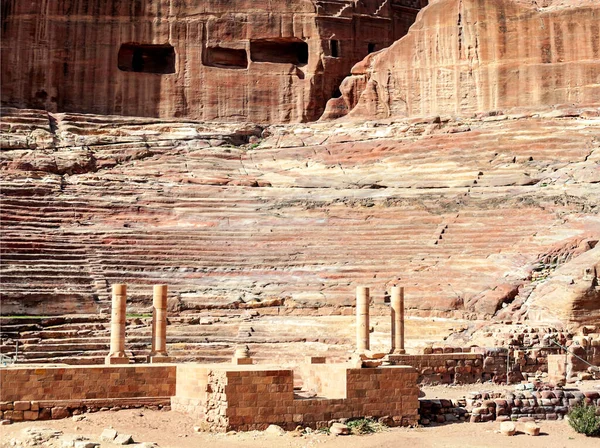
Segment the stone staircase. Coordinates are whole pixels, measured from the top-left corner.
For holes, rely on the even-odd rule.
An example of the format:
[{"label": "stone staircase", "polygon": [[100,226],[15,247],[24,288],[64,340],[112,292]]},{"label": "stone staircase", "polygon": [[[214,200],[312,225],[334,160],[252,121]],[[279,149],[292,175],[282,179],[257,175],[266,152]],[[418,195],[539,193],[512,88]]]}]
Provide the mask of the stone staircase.
[{"label": "stone staircase", "polygon": [[[324,344],[312,341],[314,324],[298,327],[275,319],[272,329],[242,317],[246,309],[261,308],[261,315],[327,316],[353,306],[356,285],[369,285],[375,302],[384,303],[387,286],[399,281],[405,286],[409,315],[477,318],[463,306],[466,300],[500,283],[524,280],[527,266],[551,245],[598,229],[597,205],[600,184],[591,181],[597,162],[593,147],[600,121],[575,117],[561,119],[490,117],[484,120],[402,122],[343,129],[350,124],[319,124],[280,132],[275,127],[258,148],[230,145],[239,132],[201,124],[124,118],[112,119],[64,114],[49,128],[47,113],[28,111],[9,115],[9,122],[3,122],[2,195],[1,299],[3,316],[92,315],[106,325],[110,284],[128,284],[128,313],[149,314],[153,284],[168,283],[172,320],[183,319],[168,336],[176,357],[227,360],[238,343],[248,343],[259,357],[270,358],[292,343],[291,358],[303,356],[302,344]],[[107,350],[108,336],[101,328],[82,336],[75,327],[64,339],[91,338],[61,355],[55,336],[45,340],[48,361],[87,357],[99,363]],[[131,349],[134,357],[144,358],[150,344],[147,322],[131,326]],[[191,316],[230,315],[221,326],[185,324]],[[32,345],[23,353],[45,359],[36,348]]]}]

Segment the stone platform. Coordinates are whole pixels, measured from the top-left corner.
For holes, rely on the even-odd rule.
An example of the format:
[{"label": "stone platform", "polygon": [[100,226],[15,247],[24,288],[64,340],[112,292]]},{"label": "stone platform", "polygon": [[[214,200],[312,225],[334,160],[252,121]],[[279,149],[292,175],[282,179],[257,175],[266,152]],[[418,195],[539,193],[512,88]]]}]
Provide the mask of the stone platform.
[{"label": "stone platform", "polygon": [[206,430],[216,431],[264,429],[270,424],[276,424],[290,430],[300,425],[316,428],[327,426],[331,420],[358,417],[384,418],[387,425],[394,426],[417,424],[418,416],[418,400],[417,371],[410,366],[398,366],[355,369],[346,364],[311,364],[299,367],[303,382],[314,397],[304,398],[294,394],[294,370],[273,366],[259,365],[201,364],[154,364],[148,365],[76,366],[42,368],[25,366],[0,369],[0,380],[3,386],[0,395],[2,417],[16,421],[68,417],[76,410],[80,412],[101,407],[112,407],[111,400],[118,406],[126,397],[128,406],[149,404],[164,406],[170,397],[173,410],[194,415]]}]

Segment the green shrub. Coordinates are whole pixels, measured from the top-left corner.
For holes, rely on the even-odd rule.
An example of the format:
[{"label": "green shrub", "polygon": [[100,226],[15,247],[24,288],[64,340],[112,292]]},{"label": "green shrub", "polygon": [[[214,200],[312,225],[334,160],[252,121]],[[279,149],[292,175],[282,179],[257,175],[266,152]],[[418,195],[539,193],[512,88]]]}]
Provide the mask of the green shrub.
[{"label": "green shrub", "polygon": [[384,430],[386,426],[371,419],[365,418],[360,418],[362,419],[351,420],[347,422],[347,425],[350,429],[351,433],[356,435],[373,433],[380,432]]},{"label": "green shrub", "polygon": [[596,416],[596,407],[592,405],[587,405],[583,404],[574,407],[568,414],[569,419],[569,423],[574,430],[579,433],[584,434],[587,436],[600,436],[600,417]]}]

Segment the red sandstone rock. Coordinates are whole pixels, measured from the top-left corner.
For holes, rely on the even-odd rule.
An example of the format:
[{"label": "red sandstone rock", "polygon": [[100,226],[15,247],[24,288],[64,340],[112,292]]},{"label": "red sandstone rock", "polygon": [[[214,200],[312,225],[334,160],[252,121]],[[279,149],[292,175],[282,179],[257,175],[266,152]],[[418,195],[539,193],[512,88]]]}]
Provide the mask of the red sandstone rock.
[{"label": "red sandstone rock", "polygon": [[2,102],[13,106],[39,108],[53,111],[230,121],[279,122],[297,122],[317,119],[353,65],[371,52],[386,47],[405,34],[426,0],[397,0],[393,2],[317,1],[293,0],[282,2],[237,0],[193,1],[154,0],[135,3],[112,0],[71,0],[58,2],[6,0],[2,10]]},{"label": "red sandstone rock", "polygon": [[598,306],[600,299],[599,277],[600,269],[600,245],[574,258],[554,271],[547,279],[534,290],[527,303],[529,320],[546,322],[550,321],[568,323],[577,326],[587,323],[596,323],[600,321],[600,310]]},{"label": "red sandstone rock", "polygon": [[[121,282],[129,284],[131,309],[144,312],[150,304],[150,284],[169,282],[172,311],[278,306],[282,313],[316,314],[349,313],[354,302],[351,290],[358,284],[370,284],[376,301],[382,305],[386,287],[400,277],[405,286],[408,314],[472,317],[490,314],[511,296],[486,294],[529,281],[533,264],[562,245],[584,237],[597,239],[599,184],[580,176],[580,172],[597,170],[598,152],[588,147],[600,128],[599,118],[582,118],[586,109],[557,109],[562,119],[523,115],[493,116],[501,120],[434,118],[409,122],[338,123],[270,129],[258,148],[231,145],[261,132],[257,127],[77,115],[4,110],[2,141],[10,144],[2,153],[2,311],[13,314],[33,313],[48,314],[94,313],[108,309],[110,284]],[[35,164],[36,157],[67,158],[83,146],[97,164],[87,172],[71,175]],[[54,121],[52,146],[38,146],[32,135],[36,130],[47,127]],[[468,131],[453,134],[446,131],[467,126]],[[439,129],[424,135],[435,120]],[[286,138],[293,138],[296,146],[287,147]]]},{"label": "red sandstone rock", "polygon": [[340,116],[344,110],[352,110],[350,116],[364,118],[406,116],[427,116],[433,114],[470,115],[477,112],[504,110],[511,108],[532,108],[557,104],[599,104],[600,88],[598,84],[600,51],[600,4],[594,0],[548,1],[542,7],[536,2],[516,0],[436,0],[421,12],[407,36],[390,47],[362,61],[340,88],[344,98],[331,100],[326,113],[333,117]]}]

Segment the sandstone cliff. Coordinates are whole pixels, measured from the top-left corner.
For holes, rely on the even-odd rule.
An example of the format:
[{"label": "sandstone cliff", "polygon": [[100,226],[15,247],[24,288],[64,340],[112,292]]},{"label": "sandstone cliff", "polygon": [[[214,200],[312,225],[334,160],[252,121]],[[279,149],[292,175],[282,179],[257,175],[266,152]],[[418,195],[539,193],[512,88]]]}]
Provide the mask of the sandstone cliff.
[{"label": "sandstone cliff", "polygon": [[9,106],[44,109],[54,112],[70,112],[223,121],[246,121],[270,123],[310,121],[317,119],[351,67],[370,52],[386,47],[405,34],[425,0],[408,0],[356,2],[352,0],[290,0],[286,1],[254,0],[146,0],[142,1],[104,0],[3,0],[1,36],[2,102]]},{"label": "sandstone cliff", "polygon": [[387,49],[371,55],[352,69],[352,76],[344,81],[340,89],[343,96],[328,102],[325,118],[335,118],[349,113],[353,117],[426,116],[436,114],[469,115],[477,112],[550,106],[558,104],[600,104],[600,3],[594,0],[570,1],[484,0],[436,0],[420,13],[408,35]]}]

